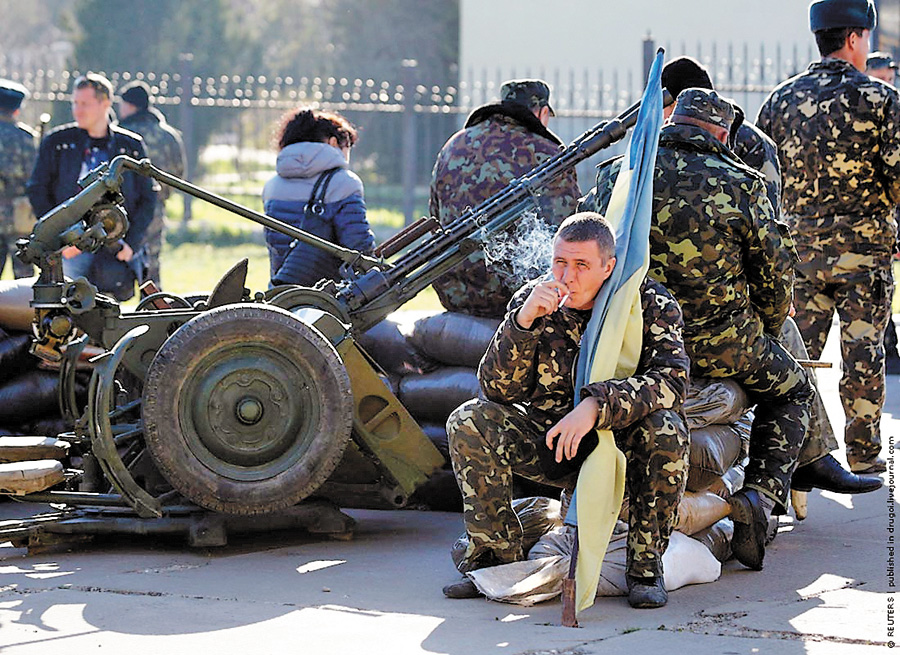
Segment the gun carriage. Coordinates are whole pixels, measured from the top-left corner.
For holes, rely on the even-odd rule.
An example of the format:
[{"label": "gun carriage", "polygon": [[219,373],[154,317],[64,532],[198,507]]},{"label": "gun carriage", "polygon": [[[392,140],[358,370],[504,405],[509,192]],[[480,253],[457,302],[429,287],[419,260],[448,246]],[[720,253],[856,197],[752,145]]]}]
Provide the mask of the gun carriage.
[{"label": "gun carriage", "polygon": [[[60,407],[74,429],[62,436],[81,457],[80,470],[70,472],[67,488],[28,494],[20,498],[65,506],[55,515],[0,526],[0,538],[35,547],[53,540],[48,534],[187,531],[192,545],[224,544],[226,530],[259,519],[267,526],[294,525],[337,536],[348,534],[353,521],[333,508],[403,508],[412,492],[444,464],[444,459],[381,378],[377,365],[355,338],[393,312],[532,208],[543,183],[621,139],[637,118],[637,104],[609,122],[605,120],[497,194],[443,227],[434,218],[423,218],[380,246],[374,257],[346,249],[216,195],[154,167],[150,161],[119,156],[81,180],[82,192],[40,218],[29,238],[18,243],[21,258],[41,268],[33,289],[34,355],[60,364]],[[247,260],[230,269],[208,296],[185,298],[162,292],[144,297],[134,311],[127,312],[83,278],[68,280],[63,275],[60,252],[69,244],[91,253],[120,239],[129,229],[120,188],[126,173],[144,175],[332,254],[341,261],[341,281],[323,280],[311,288],[287,285],[251,294],[246,288]],[[95,361],[84,408],[76,400],[76,361],[89,339],[105,350]]]}]

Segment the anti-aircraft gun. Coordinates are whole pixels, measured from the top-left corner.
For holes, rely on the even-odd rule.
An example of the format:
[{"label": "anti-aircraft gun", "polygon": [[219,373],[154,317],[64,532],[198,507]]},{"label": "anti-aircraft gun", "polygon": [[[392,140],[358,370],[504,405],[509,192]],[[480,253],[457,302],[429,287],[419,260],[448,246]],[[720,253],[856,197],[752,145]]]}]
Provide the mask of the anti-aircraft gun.
[{"label": "anti-aircraft gun", "polygon": [[[374,257],[339,246],[209,192],[154,167],[150,161],[118,156],[83,179],[81,192],[40,219],[30,237],[19,242],[19,255],[42,271],[33,287],[35,355],[61,364],[61,408],[75,429],[64,436],[81,455],[83,464],[65,489],[28,494],[25,499],[83,507],[121,508],[130,514],[125,531],[151,532],[153,523],[166,532],[178,517],[205,515],[188,529],[193,544],[224,543],[224,536],[209,533],[208,517],[268,515],[323,499],[343,508],[399,508],[445,461],[380,377],[377,366],[355,339],[516,221],[534,202],[544,183],[622,138],[637,118],[638,104],[611,121],[601,122],[555,155],[444,227],[432,218],[421,219],[382,245]],[[332,254],[341,261],[341,281],[323,280],[312,288],[285,285],[251,295],[246,288],[246,260],[227,273],[208,296],[187,299],[160,292],[143,298],[135,311],[126,312],[82,277],[71,282],[63,276],[60,251],[69,244],[92,253],[122,237],[129,227],[121,193],[124,174],[147,176]],[[85,409],[76,400],[76,361],[89,338],[106,351],[95,360]],[[310,531],[345,532],[348,525],[316,512],[299,520]],[[109,517],[98,523],[72,524],[62,531],[116,531]],[[26,529],[11,534],[22,542]]]}]

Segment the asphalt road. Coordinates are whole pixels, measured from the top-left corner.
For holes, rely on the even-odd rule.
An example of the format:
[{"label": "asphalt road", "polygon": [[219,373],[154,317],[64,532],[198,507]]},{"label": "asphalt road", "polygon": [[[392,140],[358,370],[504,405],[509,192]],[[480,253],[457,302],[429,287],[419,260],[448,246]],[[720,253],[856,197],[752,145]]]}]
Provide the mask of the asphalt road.
[{"label": "asphalt road", "polygon": [[[629,608],[624,598],[603,598],[580,616],[581,629],[561,628],[558,601],[527,608],[481,600],[446,600],[440,586],[456,577],[448,549],[462,529],[460,515],[417,511],[351,511],[358,527],[351,541],[321,540],[294,534],[277,534],[233,539],[222,549],[190,550],[181,539],[162,540],[146,537],[112,540],[62,553],[30,556],[7,543],[0,545],[0,650],[5,654],[109,652],[148,653],[268,653],[361,654],[446,653],[455,655],[564,653],[613,655],[618,653],[773,654],[868,653],[893,641],[894,578],[889,557],[892,499],[887,489],[854,498],[819,491],[810,494],[809,517],[803,522],[783,516],[777,540],[769,547],[763,572],[750,572],[732,561],[717,582],[675,590],[664,609],[639,611]],[[900,432],[900,375],[888,380],[888,400],[883,426],[885,449]],[[820,385],[833,420],[841,425],[836,369],[819,371]],[[0,519],[32,510],[17,503],[0,502]],[[823,359],[837,362],[836,340],[832,337]]]}]

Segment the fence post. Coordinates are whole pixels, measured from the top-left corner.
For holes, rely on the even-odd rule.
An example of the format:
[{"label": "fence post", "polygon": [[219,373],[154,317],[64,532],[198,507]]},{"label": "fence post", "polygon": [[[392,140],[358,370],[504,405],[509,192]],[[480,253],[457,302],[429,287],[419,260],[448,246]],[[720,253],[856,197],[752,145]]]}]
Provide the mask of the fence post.
[{"label": "fence post", "polygon": [[[181,80],[181,94],[179,112],[180,124],[186,155],[185,179],[191,182],[193,172],[198,156],[195,148],[194,127],[193,123],[194,109],[192,102],[193,96],[193,53],[181,53],[179,56]],[[182,223],[185,227],[192,217],[192,195],[184,193],[183,198],[183,216]]]},{"label": "fence post", "polygon": [[401,159],[402,163],[401,176],[403,192],[403,210],[406,226],[415,221],[416,155],[415,89],[416,83],[417,61],[413,59],[402,60],[402,68],[404,92],[403,96],[404,106],[402,124],[401,151]]},{"label": "fence post", "polygon": [[[648,76],[654,60],[656,52],[655,42],[650,32],[647,35],[643,40],[643,79],[646,80]],[[643,89],[643,81],[642,83],[641,89]]]}]

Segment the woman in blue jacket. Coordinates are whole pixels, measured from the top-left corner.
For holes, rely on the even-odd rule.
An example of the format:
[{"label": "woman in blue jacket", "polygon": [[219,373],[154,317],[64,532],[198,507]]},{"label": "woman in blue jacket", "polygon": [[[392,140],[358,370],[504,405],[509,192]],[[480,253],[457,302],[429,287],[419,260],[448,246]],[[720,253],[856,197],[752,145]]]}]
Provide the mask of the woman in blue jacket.
[{"label": "woman in blue jacket", "polygon": [[[362,182],[358,176],[348,169],[350,150],[358,138],[356,129],[341,115],[310,109],[301,109],[288,113],[283,123],[278,143],[279,149],[276,165],[277,175],[268,181],[263,190],[263,203],[266,214],[339,245],[371,254],[375,245],[375,239],[367,221]],[[322,278],[339,279],[339,260],[323,251],[266,228],[266,239],[269,251],[271,274],[270,285],[293,284],[312,286]]]}]

